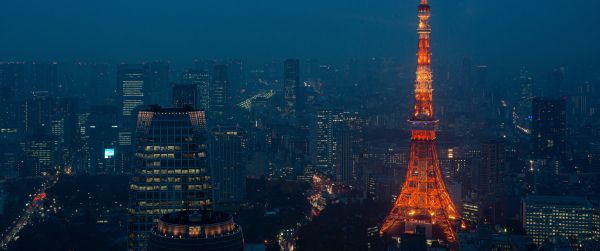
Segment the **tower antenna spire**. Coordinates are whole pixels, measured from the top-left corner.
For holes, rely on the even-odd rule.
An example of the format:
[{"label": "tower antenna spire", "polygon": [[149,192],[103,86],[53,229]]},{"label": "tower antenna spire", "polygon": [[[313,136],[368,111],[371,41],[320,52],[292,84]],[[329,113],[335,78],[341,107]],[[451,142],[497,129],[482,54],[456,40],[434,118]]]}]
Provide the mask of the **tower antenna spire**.
[{"label": "tower antenna spire", "polygon": [[419,39],[418,44],[416,79],[414,85],[414,103],[413,110],[409,119],[409,125],[411,133],[410,151],[406,177],[396,201],[380,229],[380,235],[394,235],[404,233],[414,233],[420,228],[430,229],[435,227],[440,230],[441,236],[427,236],[428,239],[445,239],[449,247],[456,248],[457,240],[455,225],[461,224],[459,212],[451,199],[441,175],[436,149],[436,131],[439,123],[435,118],[433,108],[433,97],[430,43],[430,37],[431,29],[429,24],[430,8],[426,0],[421,0],[421,5],[418,6],[418,14],[419,22],[417,30]]}]

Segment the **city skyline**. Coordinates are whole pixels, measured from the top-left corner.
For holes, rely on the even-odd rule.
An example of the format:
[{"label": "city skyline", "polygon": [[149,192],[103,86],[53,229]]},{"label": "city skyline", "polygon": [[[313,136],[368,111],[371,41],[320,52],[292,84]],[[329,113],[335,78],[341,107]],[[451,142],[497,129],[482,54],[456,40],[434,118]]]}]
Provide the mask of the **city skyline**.
[{"label": "city skyline", "polygon": [[175,3],[152,0],[85,2],[76,1],[48,2],[26,0],[4,4],[0,16],[0,54],[0,250],[37,251],[91,250],[163,251],[475,251],[600,251],[600,53],[597,2],[547,0],[543,3],[518,1],[428,0],[368,2],[364,0],[283,2],[271,0],[256,2],[201,2],[185,0]]}]

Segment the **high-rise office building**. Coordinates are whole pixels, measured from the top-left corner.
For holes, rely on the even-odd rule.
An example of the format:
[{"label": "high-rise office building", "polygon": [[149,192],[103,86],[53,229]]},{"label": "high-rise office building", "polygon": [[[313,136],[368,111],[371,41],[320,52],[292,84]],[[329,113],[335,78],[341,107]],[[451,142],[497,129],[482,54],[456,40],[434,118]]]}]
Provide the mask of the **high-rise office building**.
[{"label": "high-rise office building", "polygon": [[115,92],[115,87],[107,88],[109,86],[115,86],[110,80],[110,73],[111,69],[110,64],[96,63],[88,65],[88,87],[84,90],[87,101],[90,104],[98,104],[102,103],[105,99],[109,97],[113,97]]},{"label": "high-rise office building", "polygon": [[2,138],[2,135],[13,134],[18,132],[19,125],[17,119],[18,114],[17,109],[18,107],[16,103],[16,94],[13,88],[8,87],[4,87],[0,86],[0,138]]},{"label": "high-rise office building", "polygon": [[317,170],[325,173],[335,175],[335,158],[337,151],[337,144],[335,140],[335,135],[334,131],[336,122],[339,120],[339,113],[334,109],[325,104],[317,106],[314,112],[310,130],[310,153],[312,162]]},{"label": "high-rise office building", "polygon": [[33,97],[25,100],[23,104],[23,119],[22,123],[24,127],[25,132],[30,135],[39,134],[45,134],[49,131],[48,127],[50,124],[50,119],[52,107],[55,100],[47,95],[36,95]]},{"label": "high-rise office building", "polygon": [[341,123],[335,126],[335,138],[337,146],[336,147],[336,164],[335,162],[336,170],[335,169],[336,176],[336,180],[342,184],[347,185],[351,185],[355,179],[354,166],[353,152],[354,152],[353,146],[352,133],[351,129],[349,125],[345,123]]},{"label": "high-rise office building", "polygon": [[18,177],[19,175],[24,176],[28,175],[29,170],[25,169],[22,161],[24,153],[23,152],[23,148],[19,146],[19,143],[15,141],[5,140],[0,140],[0,174],[5,179],[9,179]]},{"label": "high-rise office building", "polygon": [[72,148],[76,140],[77,128],[78,100],[74,98],[53,98],[53,101],[50,112],[50,122],[49,126],[50,134],[60,139],[59,142],[67,147]]},{"label": "high-rise office building", "polygon": [[531,140],[533,153],[533,157],[539,159],[550,159],[563,160],[566,149],[566,98],[557,99],[543,98],[535,97],[532,101],[532,123]]},{"label": "high-rise office building", "polygon": [[335,165],[336,181],[346,185],[355,185],[360,176],[357,163],[361,156],[362,151],[361,147],[363,142],[362,132],[363,126],[363,122],[360,116],[357,113],[347,112],[339,114],[339,118],[334,121],[334,134],[336,147],[335,160]]},{"label": "high-rise office building", "polygon": [[197,90],[196,108],[202,110],[207,111],[209,107],[209,87],[211,83],[211,77],[208,70],[189,70],[184,72],[182,76],[182,83],[190,85],[195,85]]},{"label": "high-rise office building", "polygon": [[77,137],[78,130],[77,121],[78,103],[76,99],[72,98],[59,98],[48,96],[48,93],[38,93],[34,97],[25,101],[23,105],[24,117],[23,123],[26,135],[41,136],[39,135],[52,136],[62,153],[58,154],[62,158],[56,160],[57,163],[68,162],[70,158],[76,149]]},{"label": "high-rise office building", "polygon": [[147,110],[140,111],[138,115],[136,149],[132,180],[130,184],[130,195],[128,229],[129,245],[127,250],[146,250],[146,240],[155,221],[164,214],[185,209],[210,209],[212,202],[211,179],[207,161],[206,125],[204,112],[187,108],[175,108],[165,109],[155,106]]},{"label": "high-rise office building", "polygon": [[520,92],[520,97],[516,109],[517,121],[515,121],[517,126],[522,130],[530,128],[531,124],[531,114],[532,110],[531,104],[533,96],[533,90],[534,80],[528,71],[523,69],[519,78]]},{"label": "high-rise office building", "polygon": [[241,227],[234,222],[232,215],[224,212],[212,211],[189,210],[173,212],[160,217],[156,225],[151,232],[148,241],[148,251],[195,251],[199,250],[214,251],[241,251],[245,250],[243,236]]},{"label": "high-rise office building", "polygon": [[38,176],[44,173],[50,173],[54,170],[59,167],[58,155],[59,151],[59,147],[57,139],[54,136],[39,134],[28,136],[27,141],[23,142],[23,150],[27,155],[26,165],[28,169],[25,173],[28,175]]},{"label": "high-rise office building", "polygon": [[92,106],[90,109],[90,114],[88,118],[86,132],[89,138],[88,141],[90,161],[91,172],[119,173],[124,172],[119,165],[115,165],[119,162],[115,159],[119,156],[116,152],[118,151],[118,135],[119,131],[118,122],[118,109],[116,106],[104,105],[99,106]]},{"label": "high-rise office building", "polygon": [[284,82],[283,82],[285,106],[285,112],[288,116],[293,117],[295,116],[299,109],[300,97],[300,78],[299,59],[288,59],[284,61]]},{"label": "high-rise office building", "polygon": [[120,100],[121,110],[120,114],[123,119],[131,119],[132,111],[137,107],[143,105],[145,100],[144,95],[145,86],[148,81],[148,69],[147,65],[141,64],[120,64],[117,69],[117,75],[118,97]]},{"label": "high-rise office building", "polygon": [[310,125],[309,151],[312,162],[317,170],[330,174],[336,177],[336,181],[346,185],[351,185],[358,177],[356,166],[360,152],[360,147],[362,143],[362,121],[358,114],[350,112],[341,112],[325,103],[316,105]]},{"label": "high-rise office building", "polygon": [[505,144],[499,140],[487,140],[481,144],[481,159],[476,166],[472,166],[476,171],[477,188],[476,188],[478,201],[481,207],[481,216],[483,221],[487,223],[495,223],[498,217],[502,212],[503,207],[497,205],[500,199],[508,193],[509,189],[507,186],[508,178],[509,177],[506,163]]},{"label": "high-rise office building", "polygon": [[481,203],[479,203],[469,198],[462,201],[462,216],[464,221],[471,226],[477,226],[482,216],[481,212],[482,208],[481,207]]},{"label": "high-rise office building", "polygon": [[587,198],[583,197],[567,196],[529,196],[522,202],[522,223],[527,235],[533,238],[533,242],[538,245],[542,244],[547,239],[558,235],[567,238],[576,238],[580,241],[585,241],[599,238],[598,232],[594,229],[597,225],[595,215],[596,210]]},{"label": "high-rise office building", "polygon": [[[238,59],[231,59],[233,60],[228,60],[227,64],[228,66],[228,73],[232,94],[237,92],[237,91],[241,89],[246,88],[244,81],[244,64],[242,60]],[[231,97],[234,98],[236,97]]]},{"label": "high-rise office building", "polygon": [[213,184],[213,199],[215,206],[218,210],[230,210],[238,207],[240,202],[244,198],[246,189],[246,143],[245,134],[243,130],[237,126],[226,125],[224,126],[218,126],[211,130],[209,137],[209,165],[211,168]]},{"label": "high-rise office building", "polygon": [[228,71],[226,65],[216,65],[213,70],[212,80],[210,85],[209,92],[209,114],[217,116],[221,116],[225,115],[228,111],[229,107],[229,98],[230,100],[229,92],[230,87],[228,77]]},{"label": "high-rise office building", "polygon": [[[267,137],[269,142],[267,147],[273,150],[275,161],[273,165],[269,166],[269,176],[273,178],[279,178],[289,180],[293,180],[306,173],[305,157],[308,151],[307,133],[304,129],[300,129],[288,124],[279,124],[281,125],[272,126]],[[333,164],[331,164],[330,174],[333,174]]]},{"label": "high-rise office building", "polygon": [[25,85],[25,68],[23,63],[5,62],[0,62],[0,138],[15,137],[18,133],[22,133],[24,124],[18,120],[21,108],[17,103],[20,97],[23,97],[26,90]]},{"label": "high-rise office building", "polygon": [[176,108],[181,108],[186,107],[197,108],[197,97],[198,99],[197,90],[197,86],[195,85],[185,84],[187,85],[174,85],[172,89],[172,106]]},{"label": "high-rise office building", "polygon": [[169,89],[169,82],[170,66],[168,62],[160,61],[149,63],[148,68],[148,74],[147,83],[144,87],[144,94],[145,92],[144,100],[146,104],[152,104],[167,105],[169,101],[169,97],[168,93]]},{"label": "high-rise office building", "polygon": [[481,156],[481,160],[478,170],[479,168],[477,179],[479,195],[483,198],[493,195],[499,195],[503,193],[504,178],[507,173],[505,162],[506,162],[504,144],[498,140],[488,140],[482,143]]},{"label": "high-rise office building", "polygon": [[124,167],[129,165],[130,159],[132,155],[132,142],[136,115],[135,111],[145,104],[145,94],[144,92],[148,83],[148,66],[144,64],[122,64],[117,66],[117,94],[119,101],[120,109],[119,116],[120,120],[118,141],[119,145],[117,151],[119,164],[118,162],[117,165]]}]

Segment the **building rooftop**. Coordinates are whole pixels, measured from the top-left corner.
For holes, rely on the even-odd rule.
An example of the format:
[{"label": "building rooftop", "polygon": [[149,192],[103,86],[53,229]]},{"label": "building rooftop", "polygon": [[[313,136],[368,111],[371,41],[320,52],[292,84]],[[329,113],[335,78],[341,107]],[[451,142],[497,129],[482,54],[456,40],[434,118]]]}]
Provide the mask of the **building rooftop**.
[{"label": "building rooftop", "polygon": [[189,210],[187,211],[178,211],[167,214],[161,217],[160,220],[168,224],[185,225],[203,225],[221,223],[229,221],[233,218],[230,214],[224,212],[205,210]]},{"label": "building rooftop", "polygon": [[529,195],[525,200],[525,204],[553,204],[572,205],[591,206],[590,201],[586,197],[578,196],[553,196],[533,195]]}]

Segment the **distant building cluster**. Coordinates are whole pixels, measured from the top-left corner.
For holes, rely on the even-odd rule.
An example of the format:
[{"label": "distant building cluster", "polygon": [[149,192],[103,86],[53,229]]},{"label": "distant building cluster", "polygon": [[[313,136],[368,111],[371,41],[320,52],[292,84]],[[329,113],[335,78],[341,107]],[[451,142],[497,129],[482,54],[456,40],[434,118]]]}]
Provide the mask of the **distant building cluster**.
[{"label": "distant building cluster", "polygon": [[[203,221],[188,220],[191,229],[204,229],[206,211],[234,213],[249,206],[247,185],[250,180],[282,181],[312,185],[316,177],[328,177],[327,189],[346,194],[348,203],[376,203],[390,207],[397,200],[410,164],[410,129],[406,122],[413,114],[414,67],[390,58],[368,58],[332,63],[314,60],[292,59],[254,63],[237,60],[198,60],[188,68],[178,69],[166,61],[111,65],[102,63],[32,62],[0,62],[0,172],[5,180],[53,175],[57,172],[70,175],[126,175],[130,176],[128,212],[126,227],[129,250],[143,250],[150,245],[178,241],[155,229],[171,224],[168,219],[184,212]],[[503,250],[517,247],[561,245],[585,247],[592,246],[600,239],[598,192],[600,167],[600,94],[598,78],[561,67],[540,77],[524,68],[500,73],[492,66],[479,65],[466,58],[458,64],[444,68],[433,65],[435,88],[433,110],[439,121],[435,149],[444,186],[467,228],[456,236],[460,250],[478,250],[482,247],[493,247]],[[242,232],[235,223],[225,220],[231,239],[238,244]],[[362,232],[375,240],[380,226],[371,225]],[[403,245],[420,245],[421,237],[410,236]],[[7,201],[11,194],[0,188],[2,201]],[[375,250],[375,241],[364,244]],[[318,201],[330,199],[319,194]]]}]

